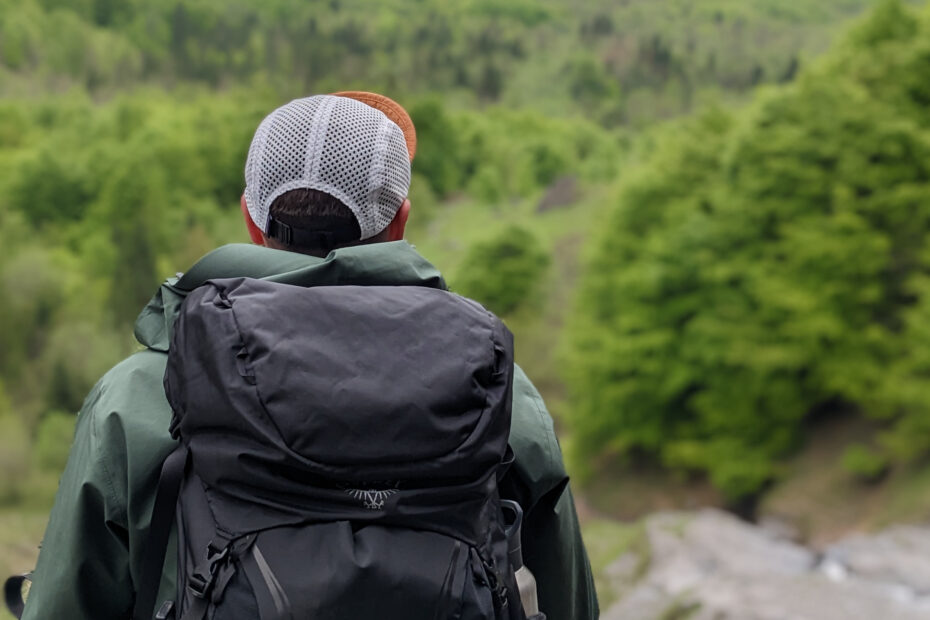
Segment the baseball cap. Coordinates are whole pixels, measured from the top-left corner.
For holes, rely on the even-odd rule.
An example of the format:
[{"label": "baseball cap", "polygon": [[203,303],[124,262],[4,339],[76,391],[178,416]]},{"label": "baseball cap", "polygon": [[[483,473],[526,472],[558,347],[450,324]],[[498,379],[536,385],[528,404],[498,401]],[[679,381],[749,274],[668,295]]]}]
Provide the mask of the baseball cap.
[{"label": "baseball cap", "polygon": [[286,231],[285,241],[299,243],[300,237],[311,238],[316,232],[297,230],[270,217],[270,205],[278,196],[295,189],[313,189],[333,196],[349,208],[358,222],[361,233],[360,237],[334,239],[338,243],[370,238],[386,228],[407,196],[410,182],[410,164],[416,149],[416,133],[410,117],[399,104],[382,95],[357,91],[296,99],[273,111],[260,124],[251,143],[245,167],[245,196],[248,212],[253,221],[264,233]]}]

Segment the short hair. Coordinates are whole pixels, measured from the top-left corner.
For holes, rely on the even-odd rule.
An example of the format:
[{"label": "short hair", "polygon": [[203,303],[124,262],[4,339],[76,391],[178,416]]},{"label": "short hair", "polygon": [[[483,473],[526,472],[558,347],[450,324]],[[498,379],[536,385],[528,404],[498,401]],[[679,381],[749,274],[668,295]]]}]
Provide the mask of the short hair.
[{"label": "short hair", "polygon": [[330,194],[314,189],[301,188],[288,191],[276,198],[270,205],[269,214],[272,218],[290,225],[313,230],[325,231],[336,223],[341,227],[348,226],[355,230],[355,241],[339,244],[333,247],[311,246],[297,246],[274,239],[274,245],[287,250],[321,257],[325,257],[332,249],[380,240],[380,234],[363,241],[357,240],[361,235],[361,230],[356,217],[344,203]]}]

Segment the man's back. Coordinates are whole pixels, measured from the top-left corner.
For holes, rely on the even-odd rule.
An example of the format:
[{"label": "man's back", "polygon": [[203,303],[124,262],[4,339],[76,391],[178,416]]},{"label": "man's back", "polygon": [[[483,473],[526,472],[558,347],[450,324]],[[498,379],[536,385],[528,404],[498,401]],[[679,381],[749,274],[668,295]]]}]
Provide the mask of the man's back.
[{"label": "man's back", "polygon": [[[305,286],[334,285],[408,285],[444,288],[442,277],[405,243],[386,243],[338,250],[327,260],[250,246],[226,246],[207,256],[180,281],[162,287],[139,318],[136,336],[148,349],[129,358],[106,375],[88,397],[80,417],[75,442],[47,532],[25,618],[69,617],[74,618],[127,617],[140,576],[159,466],[175,445],[167,433],[171,413],[162,386],[170,334],[176,313],[187,292],[209,278],[248,276]],[[527,514],[524,535],[524,559],[539,581],[540,607],[552,618],[594,618],[597,614],[596,599],[552,423],[539,396],[519,368],[514,377],[512,444],[517,462],[502,483],[502,494],[520,502]],[[170,598],[174,590],[174,554],[169,550],[159,598]]]}]

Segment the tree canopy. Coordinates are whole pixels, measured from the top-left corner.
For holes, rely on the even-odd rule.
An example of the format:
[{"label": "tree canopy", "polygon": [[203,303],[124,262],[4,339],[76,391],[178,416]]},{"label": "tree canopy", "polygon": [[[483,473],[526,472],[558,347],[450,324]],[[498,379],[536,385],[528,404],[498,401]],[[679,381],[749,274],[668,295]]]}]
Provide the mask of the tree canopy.
[{"label": "tree canopy", "polygon": [[803,440],[806,420],[842,403],[888,423],[877,448],[895,459],[909,459],[930,449],[927,346],[930,204],[930,18],[887,0],[821,61],[803,71],[793,84],[762,90],[749,108],[738,112],[710,109],[665,131],[641,166],[621,181],[611,214],[587,266],[573,331],[574,421],[578,455],[609,454],[655,461],[669,468],[707,473],[733,499],[752,494],[777,474],[777,460]]}]

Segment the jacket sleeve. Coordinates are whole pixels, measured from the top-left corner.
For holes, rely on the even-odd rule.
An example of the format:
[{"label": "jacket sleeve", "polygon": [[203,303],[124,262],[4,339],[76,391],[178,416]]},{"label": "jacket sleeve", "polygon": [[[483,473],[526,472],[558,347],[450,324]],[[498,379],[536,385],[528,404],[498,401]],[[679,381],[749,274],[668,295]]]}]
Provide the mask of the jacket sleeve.
[{"label": "jacket sleeve", "polygon": [[79,416],[73,445],[59,487],[44,538],[23,616],[25,620],[60,618],[96,620],[127,617],[132,603],[132,585],[130,577],[126,512],[122,502],[115,495],[95,423],[103,387],[100,382],[86,400]]},{"label": "jacket sleeve", "polygon": [[[141,573],[153,503],[161,464],[175,446],[167,431],[171,414],[162,385],[167,355],[146,350],[136,353],[110,370],[90,393],[79,415],[74,441],[50,517],[23,617],[27,620],[59,618],[98,620],[128,618],[135,598],[134,586]],[[175,591],[174,554],[169,554],[160,586],[160,601]]]},{"label": "jacket sleeve", "polygon": [[514,383],[514,399],[511,444],[515,454],[515,462],[512,470],[502,484],[502,494],[518,500],[526,513],[522,535],[524,562],[536,578],[540,610],[551,620],[595,620],[599,613],[593,578],[581,535],[579,523],[552,420],[540,396],[521,369],[516,368]]}]

